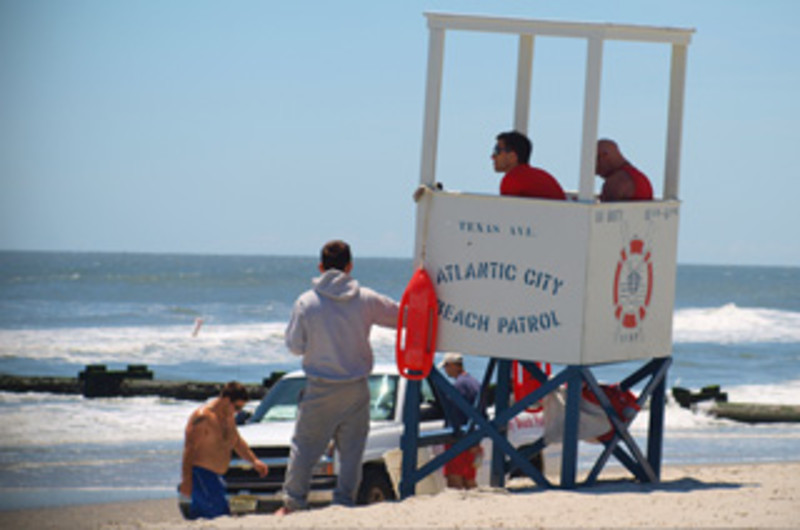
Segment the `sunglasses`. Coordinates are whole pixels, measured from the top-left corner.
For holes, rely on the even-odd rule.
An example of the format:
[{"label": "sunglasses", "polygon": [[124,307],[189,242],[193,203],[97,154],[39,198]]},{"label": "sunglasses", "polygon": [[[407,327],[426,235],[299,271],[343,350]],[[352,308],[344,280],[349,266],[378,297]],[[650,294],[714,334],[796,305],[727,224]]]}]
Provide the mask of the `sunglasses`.
[{"label": "sunglasses", "polygon": [[492,155],[492,156],[496,156],[502,153],[503,152],[510,152],[510,149],[501,147],[502,146],[496,145],[495,146],[493,150]]}]

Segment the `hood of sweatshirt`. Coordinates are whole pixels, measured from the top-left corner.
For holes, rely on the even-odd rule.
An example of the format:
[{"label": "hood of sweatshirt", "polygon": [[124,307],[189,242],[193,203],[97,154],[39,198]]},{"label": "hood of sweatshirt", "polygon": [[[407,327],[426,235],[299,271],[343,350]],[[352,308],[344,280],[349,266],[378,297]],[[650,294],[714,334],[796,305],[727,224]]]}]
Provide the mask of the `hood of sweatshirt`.
[{"label": "hood of sweatshirt", "polygon": [[336,269],[329,269],[320,276],[312,280],[315,291],[322,296],[336,300],[349,300],[356,296],[359,292],[359,284],[357,280],[353,279],[350,275]]}]

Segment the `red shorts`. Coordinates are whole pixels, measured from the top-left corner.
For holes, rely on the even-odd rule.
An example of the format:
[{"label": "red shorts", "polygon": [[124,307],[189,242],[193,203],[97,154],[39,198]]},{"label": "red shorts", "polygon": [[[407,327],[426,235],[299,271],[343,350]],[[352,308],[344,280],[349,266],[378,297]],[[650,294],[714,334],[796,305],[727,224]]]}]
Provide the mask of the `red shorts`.
[{"label": "red shorts", "polygon": [[[446,476],[453,475],[460,476],[467,480],[475,480],[477,470],[474,465],[476,452],[475,451],[475,447],[464,451],[445,464],[444,473]],[[451,445],[447,444],[445,449],[449,449]]]}]

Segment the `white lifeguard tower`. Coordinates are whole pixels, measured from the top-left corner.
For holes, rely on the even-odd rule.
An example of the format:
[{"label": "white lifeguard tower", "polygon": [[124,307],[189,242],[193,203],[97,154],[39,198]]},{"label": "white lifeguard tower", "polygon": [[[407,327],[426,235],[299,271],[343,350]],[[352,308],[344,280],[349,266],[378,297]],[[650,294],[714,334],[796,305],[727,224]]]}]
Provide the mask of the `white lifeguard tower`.
[{"label": "white lifeguard tower", "polygon": [[[417,469],[417,448],[435,441],[419,431],[418,401],[406,399],[401,496],[412,495],[416,483],[451,458],[488,435],[493,440],[492,485],[502,486],[508,467],[517,467],[543,487],[552,485],[530,462],[530,454],[515,450],[505,438],[506,425],[515,415],[566,383],[567,391],[560,487],[569,488],[576,486],[579,404],[583,385],[596,395],[615,431],[586,481],[593,482],[612,454],[642,482],[658,482],[660,474],[666,375],[671,359],[679,205],[679,165],[687,49],[693,30],[625,25],[562,22],[445,14],[426,14],[430,34],[420,184],[425,190],[417,204],[414,266],[424,268],[434,283],[438,302],[438,331],[436,350],[491,357],[488,371],[497,370],[496,410],[489,421],[471,404],[466,403],[436,369],[428,378],[471,418],[468,430],[458,435],[453,448]],[[528,126],[534,42],[537,36],[583,39],[587,46],[582,142],[578,189],[567,202],[450,192],[436,189],[436,161],[445,32],[470,31],[518,35],[519,41],[514,129],[526,134]],[[634,41],[671,45],[672,51],[663,196],[652,201],[601,203],[594,196],[595,167],[603,46],[606,40]],[[637,404],[651,403],[646,456],[626,429],[632,418],[620,420],[591,372],[594,365],[641,360],[643,365],[619,384],[624,390],[644,381]],[[541,384],[540,388],[509,407],[510,364],[518,360]],[[548,379],[534,363],[552,362],[565,368]],[[418,393],[418,382],[409,381],[412,396]],[[545,443],[540,439],[532,450],[541,450]],[[570,185],[569,179],[560,174],[561,182]]]}]

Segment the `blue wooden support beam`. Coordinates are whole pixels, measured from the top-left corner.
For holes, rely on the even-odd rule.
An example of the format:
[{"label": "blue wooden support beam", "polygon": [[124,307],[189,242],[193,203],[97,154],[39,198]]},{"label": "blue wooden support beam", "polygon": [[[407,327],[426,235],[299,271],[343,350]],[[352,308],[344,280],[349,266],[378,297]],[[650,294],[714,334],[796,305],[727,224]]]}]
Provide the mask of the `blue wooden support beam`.
[{"label": "blue wooden support beam", "polygon": [[665,382],[667,371],[671,363],[670,357],[665,359],[654,360],[647,364],[651,371],[651,378],[645,385],[637,400],[638,406],[643,407],[648,398],[650,398],[659,384]]},{"label": "blue wooden support beam", "polygon": [[[525,409],[565,384],[567,388],[560,488],[573,489],[576,485],[580,404],[584,382],[596,396],[612,426],[614,434],[597,460],[585,483],[592,484],[612,454],[641,482],[658,482],[660,475],[667,370],[671,363],[671,357],[652,360],[623,380],[619,386],[626,390],[649,377],[636,402],[642,407],[650,397],[650,422],[646,459],[627,429],[634,417],[621,421],[592,373],[590,367],[577,365],[566,367],[549,379],[533,362],[521,361],[525,370],[542,383],[540,387],[512,405],[508,406],[510,394],[510,361],[491,359],[485,375],[480,395],[474,403],[468,403],[445,377],[435,368],[427,378],[438,393],[445,398],[446,406],[458,408],[467,416],[467,423],[459,430],[419,433],[420,381],[409,381],[404,412],[405,431],[401,441],[403,452],[402,479],[400,485],[401,498],[405,498],[414,492],[415,484],[465,450],[479,443],[482,438],[489,437],[493,441],[492,470],[492,485],[500,487],[505,484],[505,473],[519,469],[543,487],[551,487],[550,482],[530,463],[530,457],[545,447],[544,438],[537,440],[524,449],[515,449],[507,439],[507,423]],[[438,443],[452,435],[453,445],[417,470],[417,448],[428,443]],[[489,421],[484,414],[485,397],[495,369],[498,375],[494,419]],[[627,452],[620,446],[621,442],[628,448]]]},{"label": "blue wooden support beam", "polygon": [[[620,385],[621,389],[624,384],[629,388],[647,377],[651,377],[637,399],[637,403],[641,408],[651,396],[651,426],[648,436],[648,458],[644,458],[629,433],[627,426],[635,419],[636,413],[624,422],[618,419],[605,395],[589,370],[585,368],[587,375],[587,383],[597,397],[612,424],[614,435],[612,439],[605,443],[605,449],[598,458],[586,481],[587,485],[594,483],[608,459],[612,454],[642,482],[658,482],[660,475],[661,448],[663,437],[663,417],[666,374],[671,362],[670,358],[652,360],[623,381]],[[618,445],[622,439],[635,456],[630,458]],[[660,387],[661,401],[654,398],[659,392]],[[658,416],[653,424],[653,413]]]},{"label": "blue wooden support beam", "polygon": [[506,434],[508,419],[503,419],[503,414],[490,421],[477,411],[471,409],[459,392],[437,371],[432,371],[429,379],[439,390],[443,392],[466,414],[476,422],[477,428],[460,440],[457,445],[463,443],[465,448],[470,447],[485,437],[491,437],[494,447],[499,446],[503,453],[509,456],[513,464],[518,467],[538,484],[547,487],[549,483],[537,468],[533,466],[530,461],[523,458],[507,439]]},{"label": "blue wooden support beam", "polygon": [[[542,451],[546,446],[544,439],[544,437],[540,437],[534,444],[525,447],[518,450],[519,454],[525,459],[528,460],[534,455]],[[509,464],[506,468],[505,473],[512,473],[518,469],[520,469],[509,462]],[[548,480],[547,484],[548,488],[551,485]],[[540,486],[544,484],[539,483]]]},{"label": "blue wooden support beam", "polygon": [[576,483],[578,447],[579,404],[581,397],[581,370],[579,366],[568,366],[562,371],[566,374],[567,394],[565,411],[564,432],[562,454],[561,487],[568,489],[573,489]]},{"label": "blue wooden support beam", "polygon": [[462,452],[479,443],[481,439],[486,436],[480,430],[476,430],[454,442],[449,449],[436,456],[417,470],[414,475],[415,482],[422,480],[428,475],[440,468],[449,461],[456,457]]},{"label": "blue wooden support beam", "polygon": [[628,390],[632,387],[646,378],[651,376],[663,367],[665,362],[667,368],[671,362],[671,357],[666,357],[664,358],[660,358],[652,359],[638,369],[633,373],[625,378],[620,383],[620,387],[624,390]]},{"label": "blue wooden support beam", "polygon": [[[634,460],[643,470],[648,482],[656,482],[657,480],[653,471],[646,459],[628,430],[628,422],[634,418],[632,417],[625,423],[619,418],[610,401],[603,391],[591,372],[588,368],[582,369],[583,377],[589,388],[595,395],[604,411],[615,432],[614,437],[609,445],[615,446],[619,442],[618,437],[624,441],[629,450],[634,455]],[[635,469],[630,470],[636,474]]]},{"label": "blue wooden support beam", "polygon": [[[511,361],[503,359],[498,361],[497,376],[497,382],[495,396],[495,414],[496,418],[503,418],[505,412],[509,407],[511,375]],[[505,483],[505,458],[503,447],[498,443],[493,443],[491,467],[490,484],[493,487],[504,487]],[[499,421],[496,425],[497,430],[507,441],[507,422]]]},{"label": "blue wooden support beam", "polygon": [[657,375],[658,380],[653,389],[650,404],[650,414],[648,432],[648,460],[658,480],[660,481],[663,444],[664,421],[666,400],[666,373],[672,362],[671,357],[659,359],[660,363]]},{"label": "blue wooden support beam", "polygon": [[400,489],[401,499],[414,494],[417,480],[413,480],[417,465],[417,452],[419,433],[421,382],[417,380],[408,380],[406,387],[405,405],[403,410],[404,432],[401,438],[402,459]]},{"label": "blue wooden support beam", "polygon": [[[433,433],[420,433],[417,426],[413,447],[414,466],[404,464],[401,484],[401,499],[413,494],[415,484],[465,450],[480,442],[483,436],[480,430],[472,427],[468,430],[464,429],[458,431],[454,429],[450,430],[450,436],[455,440],[452,446],[444,452],[417,469],[416,449],[423,445],[427,445],[427,438],[434,437],[440,440],[442,436],[442,431],[437,431]],[[438,370],[433,368],[428,376],[428,380],[434,389],[445,399],[441,400],[446,416],[452,417],[451,407],[455,407],[459,409],[466,415],[469,425],[486,421],[481,410],[477,408],[475,403],[468,403]],[[404,457],[413,450],[407,442],[405,433],[409,432],[407,423],[403,439],[403,451]],[[405,406],[419,408],[419,400],[415,404],[407,399]],[[404,410],[404,421],[411,414]],[[410,484],[405,490],[402,486],[404,483]]]},{"label": "blue wooden support beam", "polygon": [[501,413],[496,415],[496,421],[507,423],[514,417],[524,410],[543,398],[550,393],[556,390],[568,380],[572,375],[571,371],[564,370],[554,376],[539,388],[529,394]]},{"label": "blue wooden support beam", "polygon": [[[466,401],[447,379],[436,370],[432,370],[428,378],[433,386],[456,406],[464,412],[471,421],[475,423],[475,428],[469,432],[463,431],[456,433],[460,436],[450,449],[435,457],[420,468],[406,471],[415,483],[420,480],[463,451],[476,444],[484,437],[491,437],[494,447],[499,448],[504,455],[508,455],[511,464],[533,479],[538,484],[544,487],[549,487],[550,483],[539,470],[535,468],[528,458],[519,453],[507,440],[506,433],[508,419],[496,418],[491,421],[485,418],[481,411],[477,410]],[[417,433],[418,441],[424,441],[426,434]],[[504,458],[501,462],[504,471],[506,466]]]},{"label": "blue wooden support beam", "polygon": [[541,369],[537,364],[530,361],[519,361],[525,370],[541,384],[545,383],[548,379],[548,377]]}]

